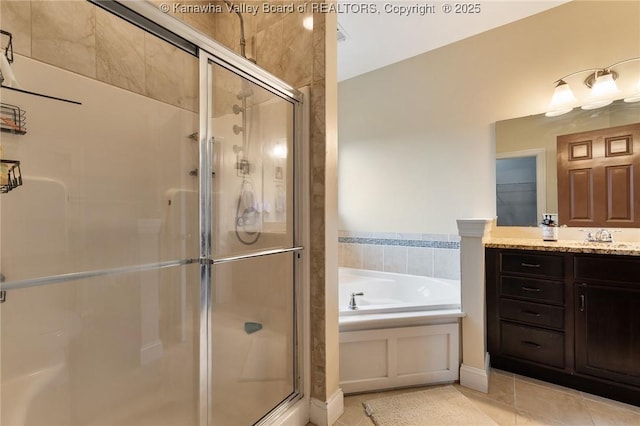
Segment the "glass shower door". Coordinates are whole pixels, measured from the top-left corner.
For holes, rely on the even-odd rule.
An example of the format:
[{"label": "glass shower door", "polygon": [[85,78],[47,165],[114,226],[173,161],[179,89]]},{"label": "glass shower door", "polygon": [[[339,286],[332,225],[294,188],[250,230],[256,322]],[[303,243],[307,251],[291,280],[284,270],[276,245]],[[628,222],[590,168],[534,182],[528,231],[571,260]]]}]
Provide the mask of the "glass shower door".
[{"label": "glass shower door", "polygon": [[256,423],[275,408],[294,397],[297,392],[295,306],[295,293],[297,252],[294,235],[293,157],[294,137],[294,104],[216,64],[209,64],[212,80],[212,102],[209,121],[213,173],[212,184],[212,272],[211,347],[212,421],[214,425],[243,425]]}]

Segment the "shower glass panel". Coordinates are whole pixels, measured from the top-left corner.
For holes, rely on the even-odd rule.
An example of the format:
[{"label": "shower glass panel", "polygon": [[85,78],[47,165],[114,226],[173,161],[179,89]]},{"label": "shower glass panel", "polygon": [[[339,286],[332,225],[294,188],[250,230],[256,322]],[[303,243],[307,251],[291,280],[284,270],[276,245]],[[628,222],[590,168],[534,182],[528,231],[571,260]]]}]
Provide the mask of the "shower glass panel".
[{"label": "shower glass panel", "polygon": [[[14,63],[24,86],[36,90],[42,82],[56,82],[55,86],[47,85],[42,88],[83,103],[75,105],[2,89],[2,101],[23,108],[28,113],[28,126],[26,135],[2,133],[3,158],[20,160],[24,184],[1,198],[2,273],[12,281],[80,271],[87,271],[198,257],[198,179],[189,173],[198,167],[198,142],[187,136],[198,129],[197,107],[183,108],[178,100],[186,84],[197,86],[198,59],[167,45],[171,53],[164,57],[166,61],[177,58],[196,70],[193,76],[186,74],[181,87],[168,86],[163,89],[171,103],[144,96],[25,57],[17,57]],[[146,46],[165,43],[148,35]],[[157,236],[152,250],[146,249],[153,235]]]},{"label": "shower glass panel", "polygon": [[[39,38],[33,37],[33,51],[16,51],[12,67],[23,89],[78,101],[80,105],[1,88],[2,102],[18,106],[28,114],[26,134],[1,133],[2,158],[21,161],[23,184],[0,197],[0,286],[6,298],[0,305],[0,424],[5,425],[199,425],[200,380],[199,365],[200,332],[199,313],[200,272],[199,257],[199,204],[198,177],[191,172],[198,168],[199,152],[197,139],[188,136],[198,130],[198,59],[86,2],[31,2],[32,13],[48,25],[32,25],[28,20],[11,22],[15,33],[22,36],[38,29]],[[61,51],[47,47],[52,56],[41,58],[43,32],[54,28],[59,36],[90,38],[81,30],[95,22],[72,14],[84,10],[97,20],[97,52],[100,73],[87,77],[73,68]],[[131,43],[108,39],[122,29],[131,39]],[[128,56],[121,53],[134,45],[136,54]]]},{"label": "shower glass panel", "polygon": [[245,260],[219,264],[214,267],[214,285],[212,318],[213,350],[212,382],[213,386],[213,425],[252,425],[295,392],[294,369],[294,312],[293,307],[294,253],[283,253],[278,255],[256,257]]},{"label": "shower glass panel", "polygon": [[193,264],[138,272],[114,274],[35,287],[9,290],[1,311],[2,355],[2,383],[0,424],[13,426],[30,425],[109,425],[113,426],[150,425],[161,426],[198,425],[198,358],[199,338],[198,319],[199,265]]},{"label": "shower glass panel", "polygon": [[296,263],[297,257],[294,234],[293,158],[294,154],[294,107],[292,103],[232,72],[215,64],[208,64],[213,81],[210,132],[213,141],[212,226],[213,241],[212,304],[212,416],[214,425],[243,425],[255,423],[281,404],[297,395],[295,304]]},{"label": "shower glass panel", "polygon": [[216,259],[268,249],[293,247],[293,104],[233,73],[217,65],[213,65],[213,108],[211,122],[213,141],[213,169],[215,176],[213,183],[213,252]]}]

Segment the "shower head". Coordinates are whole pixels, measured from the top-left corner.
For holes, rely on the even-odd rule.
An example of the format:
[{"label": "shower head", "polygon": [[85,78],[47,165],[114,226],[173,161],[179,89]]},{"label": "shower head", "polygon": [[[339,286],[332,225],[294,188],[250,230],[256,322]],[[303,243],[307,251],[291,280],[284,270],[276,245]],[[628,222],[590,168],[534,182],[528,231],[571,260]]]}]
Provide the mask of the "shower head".
[{"label": "shower head", "polygon": [[233,129],[234,134],[238,135],[240,133],[244,131],[244,128],[240,126],[234,124]]},{"label": "shower head", "polygon": [[244,111],[244,109],[238,105],[236,104],[234,104],[232,108],[234,113],[235,114],[237,115]]},{"label": "shower head", "polygon": [[240,48],[242,57],[246,58],[246,41],[244,27],[244,22],[243,17],[240,11],[240,8],[236,8],[233,3],[229,0],[223,0],[225,4],[227,4],[229,12],[235,10],[235,11],[239,18],[240,26]]}]

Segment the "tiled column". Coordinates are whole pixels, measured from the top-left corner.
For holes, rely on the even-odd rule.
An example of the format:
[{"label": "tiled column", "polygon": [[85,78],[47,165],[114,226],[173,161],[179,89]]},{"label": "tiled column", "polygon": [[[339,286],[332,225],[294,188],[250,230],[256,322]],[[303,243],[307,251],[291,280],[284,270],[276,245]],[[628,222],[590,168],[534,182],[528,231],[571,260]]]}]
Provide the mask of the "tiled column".
[{"label": "tiled column", "polygon": [[310,273],[311,370],[311,388],[310,421],[319,426],[333,425],[344,411],[342,391],[339,387],[339,336],[338,313],[338,277],[337,152],[337,91],[336,42],[337,14],[314,13],[314,80],[311,86],[310,153],[310,239],[309,250],[311,258]]},{"label": "tiled column", "polygon": [[483,238],[488,235],[493,219],[458,219],[457,223],[461,241],[460,245],[461,279],[461,298],[462,310],[466,314],[462,322],[462,365],[460,369],[460,385],[483,392],[488,393],[489,356],[486,352],[485,286],[485,274]]}]

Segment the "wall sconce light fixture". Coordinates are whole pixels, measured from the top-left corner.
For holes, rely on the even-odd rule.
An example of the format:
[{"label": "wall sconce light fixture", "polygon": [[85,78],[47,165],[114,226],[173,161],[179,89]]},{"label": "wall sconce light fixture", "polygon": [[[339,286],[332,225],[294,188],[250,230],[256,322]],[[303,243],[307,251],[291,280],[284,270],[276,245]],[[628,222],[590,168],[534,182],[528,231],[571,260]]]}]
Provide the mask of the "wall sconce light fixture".
[{"label": "wall sconce light fixture", "polygon": [[[561,115],[569,112],[578,105],[585,110],[600,108],[610,104],[620,96],[621,92],[616,82],[619,75],[613,68],[634,61],[640,61],[640,56],[615,63],[604,68],[597,68],[578,71],[565,76],[555,82],[555,89],[548,110],[545,115],[549,117]],[[565,79],[584,73],[590,73],[582,83],[590,89],[590,93],[587,99],[579,102]],[[636,102],[640,101],[640,76],[639,74],[638,83],[633,92],[623,99],[626,102]]]}]

